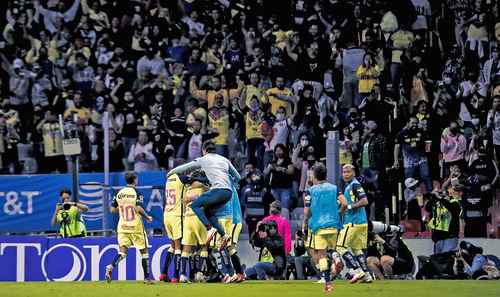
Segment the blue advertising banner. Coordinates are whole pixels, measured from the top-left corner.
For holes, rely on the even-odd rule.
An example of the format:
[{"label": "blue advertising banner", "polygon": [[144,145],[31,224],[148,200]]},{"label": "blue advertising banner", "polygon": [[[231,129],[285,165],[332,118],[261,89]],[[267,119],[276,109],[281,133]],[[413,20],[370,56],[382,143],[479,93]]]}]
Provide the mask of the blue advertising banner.
[{"label": "blue advertising banner", "polygon": [[[0,270],[0,281],[95,281],[104,280],[105,266],[109,264],[118,253],[118,247],[116,238],[95,237],[66,239],[54,239],[42,237],[26,236],[5,236],[0,238],[0,262],[3,266]],[[139,251],[132,248],[125,259],[119,264],[113,273],[113,280],[143,280],[143,271],[141,265],[141,257]],[[158,280],[162,269],[166,253],[171,242],[165,237],[149,237],[150,270],[154,279]]]},{"label": "blue advertising banner", "polygon": [[[0,176],[0,232],[32,232],[54,230],[59,230],[58,226],[54,227],[50,225],[51,218],[59,201],[59,191],[64,187],[71,188],[72,179],[70,174],[51,174],[49,175],[34,175]],[[80,202],[84,203],[89,206],[90,210],[82,215],[88,230],[102,230],[102,216],[107,214],[112,229],[116,227],[117,220],[116,215],[103,213],[103,195],[107,191],[110,202],[114,194],[125,185],[123,173],[110,173],[110,190],[106,191],[103,186],[104,180],[104,173],[85,173],[80,175],[80,187],[79,192]],[[165,172],[145,172],[139,174],[139,182],[138,191],[144,195],[144,205],[147,211],[153,216],[154,220],[152,224],[146,224],[146,228],[163,228],[163,211]]]}]

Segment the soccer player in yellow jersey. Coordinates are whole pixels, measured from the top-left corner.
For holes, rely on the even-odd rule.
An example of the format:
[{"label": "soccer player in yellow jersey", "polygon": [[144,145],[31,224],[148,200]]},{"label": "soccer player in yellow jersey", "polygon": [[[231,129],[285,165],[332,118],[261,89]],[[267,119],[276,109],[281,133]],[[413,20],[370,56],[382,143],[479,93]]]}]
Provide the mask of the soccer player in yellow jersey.
[{"label": "soccer player in yellow jersey", "polygon": [[114,213],[119,212],[119,220],[117,229],[117,233],[119,248],[119,252],[111,264],[106,267],[106,272],[105,276],[107,281],[111,283],[112,277],[112,271],[118,264],[122,260],[126,257],[128,249],[132,246],[139,250],[142,256],[142,266],[144,274],[144,284],[152,284],[149,271],[149,265],[148,242],[147,237],[141,216],[145,217],[146,221],[152,223],[152,217],[146,213],[142,206],[142,196],[136,191],[137,181],[137,175],[133,172],[128,172],[124,175],[127,186],[120,190],[113,200],[111,211]]},{"label": "soccer player in yellow jersey", "polygon": [[164,209],[164,224],[167,235],[171,241],[171,245],[167,253],[166,259],[160,279],[160,280],[168,282],[168,272],[172,259],[174,259],[174,274],[171,282],[176,283],[179,277],[180,259],[181,255],[182,221],[183,211],[184,211],[182,203],[185,191],[185,187],[181,179],[176,173],[167,178],[165,190],[165,195],[166,201]]},{"label": "soccer player in yellow jersey", "polygon": [[[187,266],[195,250],[201,247],[201,251],[200,256],[205,264],[205,267],[208,260],[208,252],[206,243],[207,233],[205,226],[197,216],[195,212],[191,209],[191,204],[208,189],[208,180],[205,175],[195,171],[185,182],[187,188],[185,194],[183,201],[185,211],[184,214],[184,218],[182,244],[182,250],[180,276],[179,282],[184,283],[190,282],[187,273]],[[199,274],[195,278],[201,279]],[[202,276],[204,274],[200,271]],[[192,270],[195,267],[191,267]]]}]

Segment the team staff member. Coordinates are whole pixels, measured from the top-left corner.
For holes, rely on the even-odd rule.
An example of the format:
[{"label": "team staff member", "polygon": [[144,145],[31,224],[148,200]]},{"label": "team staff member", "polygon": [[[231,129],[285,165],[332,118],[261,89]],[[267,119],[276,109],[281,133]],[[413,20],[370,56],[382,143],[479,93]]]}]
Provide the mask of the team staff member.
[{"label": "team staff member", "polygon": [[82,219],[81,214],[88,211],[88,207],[82,203],[72,202],[71,195],[71,191],[65,188],[60,191],[60,195],[61,203],[56,204],[56,209],[52,218],[51,221],[52,226],[55,226],[57,223],[60,224],[59,236],[66,238],[71,237],[82,237],[86,236],[86,228]]},{"label": "team staff member", "polygon": [[215,144],[210,140],[203,143],[203,157],[198,158],[186,164],[180,166],[170,171],[169,175],[176,174],[185,175],[200,169],[206,174],[211,188],[189,206],[207,228],[207,235],[206,244],[210,243],[217,232],[221,235],[221,247],[224,248],[231,238],[226,235],[215,214],[224,204],[231,200],[233,194],[232,181],[239,182],[241,177],[230,161],[224,157],[216,154]]},{"label": "team staff member", "polygon": [[113,201],[111,211],[113,213],[119,212],[119,220],[117,229],[117,233],[119,248],[119,252],[110,265],[106,266],[106,271],[105,275],[107,282],[111,282],[112,278],[112,271],[118,264],[122,260],[126,257],[129,248],[133,246],[140,251],[142,259],[142,266],[144,274],[144,284],[152,284],[150,277],[149,266],[148,241],[143,222],[141,216],[145,218],[147,222],[152,223],[152,217],[146,213],[142,205],[143,196],[136,191],[136,187],[138,183],[137,176],[134,172],[127,172],[125,175],[126,187],[120,190]]},{"label": "team staff member", "polygon": [[166,200],[164,211],[164,224],[167,235],[172,243],[168,250],[165,263],[163,269],[160,280],[168,282],[168,272],[172,259],[174,259],[174,275],[171,281],[175,283],[177,282],[179,277],[180,259],[182,250],[181,248],[183,207],[182,202],[185,191],[185,187],[180,178],[176,173],[167,178],[165,194]]},{"label": "team staff member", "polygon": [[345,164],[342,169],[343,180],[345,184],[344,187],[344,194],[347,205],[341,208],[343,212],[343,228],[338,237],[337,246],[337,250],[344,260],[349,268],[353,269],[355,273],[350,282],[355,283],[361,280],[364,282],[372,282],[367,263],[363,250],[367,248],[368,228],[368,223],[365,209],[363,208],[368,204],[368,200],[365,191],[355,177],[354,166],[350,164]]},{"label": "team staff member", "polygon": [[309,221],[310,232],[312,232],[312,247],[316,253],[320,270],[321,276],[325,281],[325,285],[324,292],[330,292],[334,289],[331,281],[330,268],[328,261],[327,250],[335,250],[338,232],[341,226],[337,197],[340,201],[340,205],[346,206],[345,198],[341,194],[339,195],[338,190],[336,186],[326,181],[327,173],[326,167],[322,164],[314,165],[312,181],[314,185],[309,189],[305,199],[304,218],[305,219],[304,226],[307,226],[307,222]]}]

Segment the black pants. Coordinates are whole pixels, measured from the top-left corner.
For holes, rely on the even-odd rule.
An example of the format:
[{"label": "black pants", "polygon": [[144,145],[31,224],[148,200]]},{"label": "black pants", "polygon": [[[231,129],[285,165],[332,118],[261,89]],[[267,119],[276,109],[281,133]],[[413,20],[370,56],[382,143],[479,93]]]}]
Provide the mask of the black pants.
[{"label": "black pants", "polygon": [[254,138],[256,139],[251,139],[247,140],[247,149],[246,147],[247,153],[247,157],[248,161],[257,166],[258,169],[262,171],[264,170],[263,165],[264,167],[264,154],[265,152],[264,139],[258,138]]},{"label": "black pants", "polygon": [[487,237],[487,219],[483,218],[479,218],[477,219],[465,219],[464,234],[465,237]]}]

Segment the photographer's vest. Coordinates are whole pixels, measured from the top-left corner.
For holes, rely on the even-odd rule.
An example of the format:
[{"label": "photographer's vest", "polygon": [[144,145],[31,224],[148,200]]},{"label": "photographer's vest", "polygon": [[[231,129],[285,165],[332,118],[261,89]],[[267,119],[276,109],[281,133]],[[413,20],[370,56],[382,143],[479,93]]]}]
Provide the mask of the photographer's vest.
[{"label": "photographer's vest", "polygon": [[[450,211],[440,203],[438,202],[433,209],[432,215],[432,219],[429,221],[428,226],[431,229],[441,231],[448,232],[452,217],[452,215]],[[460,205],[460,200],[454,198],[450,200],[450,203],[459,203]]]},{"label": "photographer's vest", "polygon": [[71,206],[70,210],[64,211],[66,210],[60,210],[57,215],[57,220],[60,224],[60,228],[59,232],[60,236],[67,238],[68,237],[72,237],[85,236],[86,230],[85,226],[83,222],[83,219],[76,206]]},{"label": "photographer's vest", "polygon": [[251,189],[249,189],[246,193],[245,197],[245,201],[247,217],[264,217],[265,215],[264,202],[264,193],[261,191],[255,191]]}]

